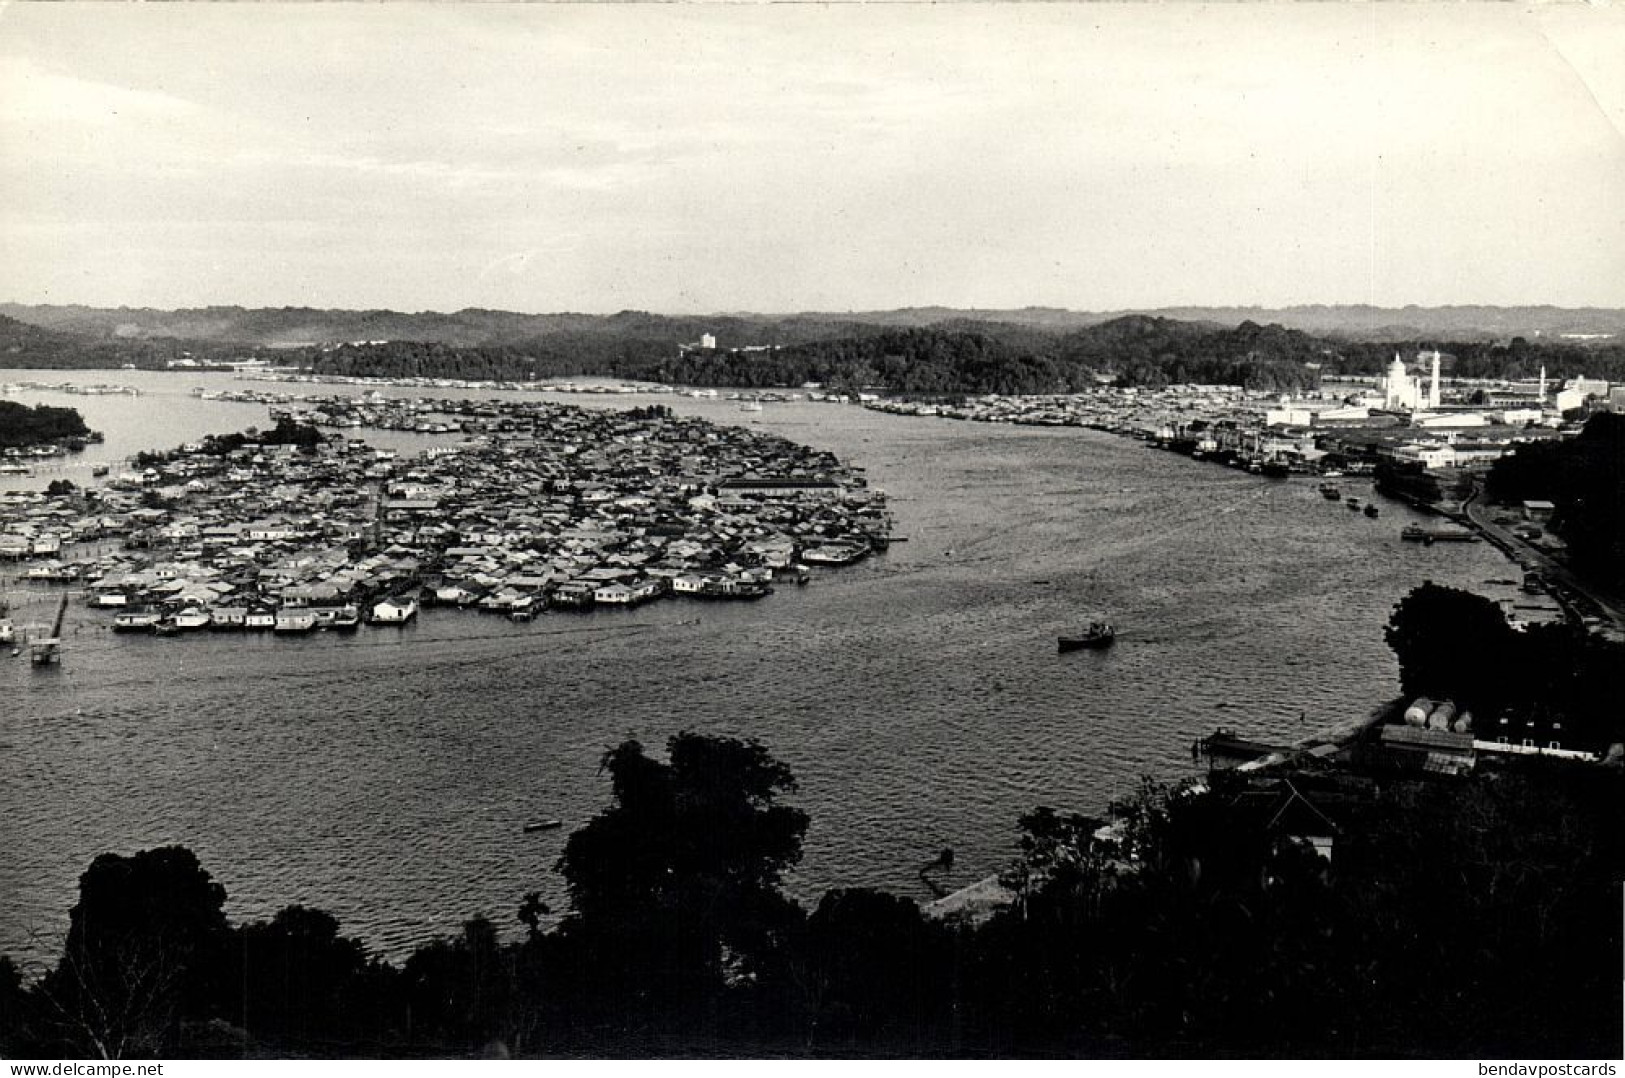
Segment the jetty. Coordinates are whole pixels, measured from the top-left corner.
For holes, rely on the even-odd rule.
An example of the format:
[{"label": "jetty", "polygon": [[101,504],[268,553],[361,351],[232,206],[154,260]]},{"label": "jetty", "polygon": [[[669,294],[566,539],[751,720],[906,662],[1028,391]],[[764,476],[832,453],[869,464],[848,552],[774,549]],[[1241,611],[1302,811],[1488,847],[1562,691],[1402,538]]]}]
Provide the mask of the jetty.
[{"label": "jetty", "polygon": [[60,642],[69,598],[64,594],[59,601],[51,629],[47,637],[29,641],[31,662],[36,665],[47,665],[60,663]]}]

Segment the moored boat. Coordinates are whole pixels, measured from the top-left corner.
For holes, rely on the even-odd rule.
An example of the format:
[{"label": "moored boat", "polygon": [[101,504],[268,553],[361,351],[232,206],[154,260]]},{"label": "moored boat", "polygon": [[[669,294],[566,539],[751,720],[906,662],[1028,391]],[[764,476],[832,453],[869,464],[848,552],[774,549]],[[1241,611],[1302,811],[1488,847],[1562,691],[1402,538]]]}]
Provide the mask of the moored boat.
[{"label": "moored boat", "polygon": [[307,633],[314,630],[316,623],[315,614],[308,609],[294,608],[284,608],[276,611],[273,631],[279,633]]},{"label": "moored boat", "polygon": [[144,631],[152,631],[162,619],[160,614],[153,611],[135,610],[121,612],[114,616],[113,630],[117,632]]},{"label": "moored boat", "polygon": [[371,621],[375,624],[402,624],[415,617],[418,612],[418,604],[415,598],[408,596],[398,596],[375,604],[372,610]]},{"label": "moored boat", "polygon": [[187,608],[174,615],[173,622],[177,629],[183,631],[189,631],[201,629],[207,627],[212,620],[211,616],[207,611],[196,608]]},{"label": "moored boat", "polygon": [[1058,636],[1058,652],[1064,652],[1083,649],[1098,649],[1110,646],[1115,641],[1115,628],[1108,623],[1094,622],[1082,634]]},{"label": "moored boat", "polygon": [[1431,544],[1435,542],[1479,542],[1479,537],[1468,529],[1430,529],[1412,524],[1402,529],[1401,536],[1402,540]]},{"label": "moored boat", "polygon": [[865,557],[869,552],[868,547],[855,543],[831,542],[809,548],[803,551],[801,557],[802,562],[817,564],[844,565],[853,563]]}]

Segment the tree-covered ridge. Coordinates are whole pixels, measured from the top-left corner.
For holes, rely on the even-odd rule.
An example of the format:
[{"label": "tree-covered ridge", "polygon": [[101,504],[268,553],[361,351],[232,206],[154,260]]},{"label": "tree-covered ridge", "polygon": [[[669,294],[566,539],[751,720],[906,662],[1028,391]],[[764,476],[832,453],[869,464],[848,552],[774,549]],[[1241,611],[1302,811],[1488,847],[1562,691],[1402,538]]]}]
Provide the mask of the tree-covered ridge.
[{"label": "tree-covered ridge", "polygon": [[570,837],[560,865],[572,905],[557,923],[534,893],[518,907],[523,938],[505,942],[495,922],[475,916],[460,936],[423,945],[399,967],[374,959],[326,913],[293,905],[269,920],[233,926],[223,914],[225,893],[188,851],[175,847],[98,858],[84,875],[60,958],[31,984],[0,958],[0,1053],[27,1056],[753,1055],[1086,1055],[1585,1056],[1617,1050],[1620,1018],[1618,883],[1625,870],[1625,837],[1614,823],[1622,783],[1618,769],[1569,770],[1557,781],[1507,772],[1458,782],[1371,780],[1323,769],[1261,777],[1215,772],[1205,783],[1143,784],[1103,821],[1042,808],[1022,818],[1021,856],[1004,878],[1015,904],[979,926],[929,919],[915,902],[872,890],[832,889],[809,912],[782,892],[782,874],[798,860],[807,817],[779,800],[795,790],[792,773],[754,742],[684,733],[670,740],[663,760],[630,741],[604,755],[614,802]]},{"label": "tree-covered ridge", "polygon": [[1493,464],[1488,480],[1487,494],[1496,501],[1515,505],[1525,500],[1549,500],[1555,505],[1551,528],[1565,540],[1578,566],[1617,587],[1625,587],[1625,415],[1601,412],[1591,417],[1578,435],[1571,440],[1538,442],[1522,445]]},{"label": "tree-covered ridge", "polygon": [[[1124,385],[1156,387],[1177,383],[1227,384],[1268,391],[1294,392],[1317,387],[1322,374],[1377,374],[1392,360],[1392,345],[1326,339],[1278,326],[1245,322],[1233,328],[1143,316],[1127,316],[1062,334],[1030,326],[958,320],[918,327],[846,326],[813,340],[788,340],[769,329],[754,338],[736,328],[714,350],[676,349],[673,336],[659,336],[629,318],[618,332],[562,332],[519,343],[470,347],[407,341],[344,346],[307,355],[317,373],[390,377],[444,377],[522,380],[594,375],[682,384],[762,388],[792,387],[811,382],[848,391],[874,389],[907,394],[1012,394],[1080,391],[1107,380]],[[1543,366],[1554,379],[1586,373],[1594,377],[1625,377],[1625,348],[1530,344],[1520,338],[1504,345],[1475,342],[1443,345],[1450,375],[1490,379],[1535,377]],[[1412,352],[1431,343],[1420,340],[1404,347]]]},{"label": "tree-covered ridge", "polygon": [[[670,316],[647,312],[533,315],[471,309],[451,313],[220,308],[176,311],[11,307],[7,310],[45,321],[44,328],[0,315],[0,355],[8,365],[55,367],[159,366],[183,358],[198,362],[259,358],[336,375],[520,380],[599,376],[712,385],[795,386],[809,380],[850,389],[883,388],[902,393],[1041,393],[1087,388],[1098,376],[1131,385],[1201,382],[1285,391],[1314,386],[1318,373],[1377,374],[1395,353],[1435,347],[1444,351],[1447,374],[1477,378],[1533,378],[1543,365],[1552,379],[1581,374],[1625,381],[1625,346],[1611,343],[1585,345],[1514,336],[1502,343],[1477,336],[1358,336],[1245,319],[1234,325],[1149,315],[1099,316],[1050,311],[955,311],[945,308],[853,314]],[[717,338],[715,351],[677,348],[706,334]]]},{"label": "tree-covered ridge", "polygon": [[526,344],[469,348],[409,341],[345,346],[314,355],[316,372],[344,375],[525,379],[590,374],[693,385],[790,388],[808,382],[849,390],[876,389],[915,394],[1053,393],[1091,388],[1102,377],[1133,385],[1163,385],[1180,380],[1242,385],[1257,389],[1304,389],[1317,384],[1316,365],[1343,353],[1298,332],[1246,324],[1233,330],[1133,316],[1059,337],[1018,326],[961,323],[927,328],[874,328],[858,334],[792,344],[676,351],[670,338],[588,335],[552,336]]},{"label": "tree-covered ridge", "polygon": [[[94,337],[170,338],[247,345],[378,339],[416,340],[471,345],[527,340],[557,332],[616,331],[632,323],[656,336],[692,341],[700,332],[714,332],[727,347],[769,339],[759,327],[858,324],[879,327],[924,327],[971,323],[996,323],[1059,334],[1106,322],[1130,313],[1213,324],[1272,323],[1335,339],[1402,343],[1419,339],[1468,341],[1503,340],[1515,337],[1558,339],[1566,334],[1625,336],[1625,311],[1617,309],[1471,306],[1382,308],[1365,305],[1304,305],[1288,307],[1174,307],[1137,311],[1098,312],[1045,307],[995,309],[934,306],[854,312],[750,313],[673,316],[634,311],[605,315],[570,312],[543,314],[473,308],[450,312],[328,309],[305,307],[252,308],[224,305],[170,310],[151,308],[100,308],[81,305],[31,305],[0,303],[0,312],[39,326]],[[743,339],[734,335],[735,329],[749,331]]]},{"label": "tree-covered ridge", "polygon": [[92,433],[77,410],[72,408],[37,405],[31,408],[15,402],[0,400],[0,448],[15,448],[52,443],[64,440],[89,437]]}]

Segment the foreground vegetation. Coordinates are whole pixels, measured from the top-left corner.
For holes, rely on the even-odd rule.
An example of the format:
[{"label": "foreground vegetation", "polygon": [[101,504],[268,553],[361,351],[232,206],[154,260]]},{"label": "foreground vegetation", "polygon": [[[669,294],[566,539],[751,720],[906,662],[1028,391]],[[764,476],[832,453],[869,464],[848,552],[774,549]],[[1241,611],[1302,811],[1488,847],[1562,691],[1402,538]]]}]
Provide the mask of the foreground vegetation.
[{"label": "foreground vegetation", "polygon": [[1594,768],[1553,782],[1502,773],[1461,783],[1365,782],[1341,798],[1331,862],[1269,820],[1274,803],[1222,772],[1207,787],[1147,785],[1114,809],[1114,833],[1085,818],[1040,809],[1023,819],[1022,857],[1005,876],[1016,903],[978,928],[929,920],[914,902],[872,890],[831,890],[809,912],[782,893],[782,874],[798,860],[808,818],[779,799],[795,787],[790,772],[754,743],[679,734],[660,760],[630,741],[605,754],[614,803],[570,838],[558,867],[569,883],[570,907],[556,923],[533,894],[516,911],[524,936],[506,943],[491,920],[471,919],[460,936],[422,946],[398,967],[373,958],[326,913],[293,905],[269,921],[232,925],[223,913],[225,891],[185,848],[100,856],[84,874],[60,959],[33,984],[0,960],[0,1052],[13,1056],[918,1054],[1577,1056],[1617,1051],[1620,1029],[1618,885],[1625,855],[1616,825],[1620,775]]},{"label": "foreground vegetation", "polygon": [[1592,416],[1573,440],[1530,443],[1494,463],[1488,479],[1488,493],[1494,501],[1515,505],[1527,499],[1549,500],[1556,506],[1550,527],[1566,541],[1577,568],[1615,587],[1625,588],[1625,414],[1599,413]]}]

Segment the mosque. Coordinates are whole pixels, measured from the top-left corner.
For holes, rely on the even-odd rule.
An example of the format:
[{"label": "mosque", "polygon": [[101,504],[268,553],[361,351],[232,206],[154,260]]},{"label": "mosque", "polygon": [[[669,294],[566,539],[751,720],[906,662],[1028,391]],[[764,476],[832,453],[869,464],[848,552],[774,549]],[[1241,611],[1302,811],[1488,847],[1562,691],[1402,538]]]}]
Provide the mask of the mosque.
[{"label": "mosque", "polygon": [[1431,361],[1431,378],[1425,383],[1423,377],[1410,375],[1404,362],[1397,352],[1384,377],[1377,384],[1384,396],[1384,408],[1388,410],[1419,411],[1438,408],[1440,404],[1440,352],[1435,351],[1418,353],[1419,362]]}]

